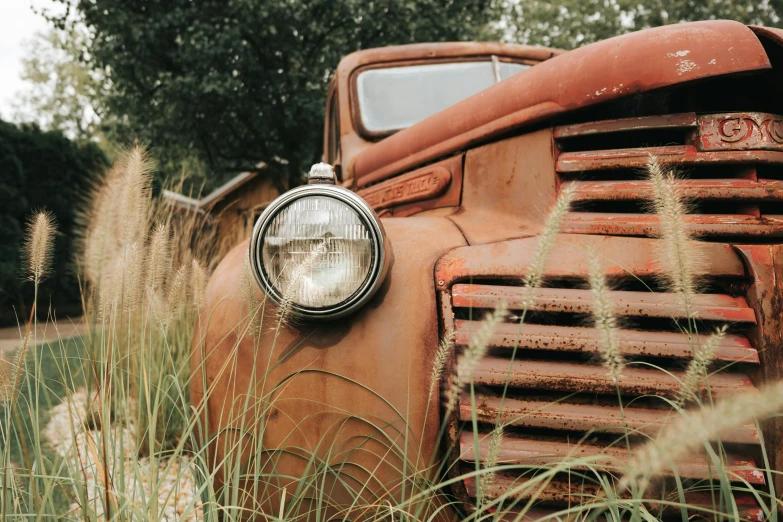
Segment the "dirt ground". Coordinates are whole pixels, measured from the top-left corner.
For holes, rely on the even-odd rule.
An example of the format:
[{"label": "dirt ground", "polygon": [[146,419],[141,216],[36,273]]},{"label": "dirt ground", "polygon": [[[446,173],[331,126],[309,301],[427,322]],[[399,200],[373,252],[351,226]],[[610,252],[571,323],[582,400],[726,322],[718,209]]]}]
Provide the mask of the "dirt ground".
[{"label": "dirt ground", "polygon": [[[65,339],[81,335],[86,332],[86,325],[77,319],[68,318],[60,320],[56,323],[51,322],[39,323],[35,338],[37,343],[54,340],[60,338]],[[24,333],[24,327],[20,328],[16,327],[10,327],[6,328],[0,328],[0,355],[20,346]]]}]

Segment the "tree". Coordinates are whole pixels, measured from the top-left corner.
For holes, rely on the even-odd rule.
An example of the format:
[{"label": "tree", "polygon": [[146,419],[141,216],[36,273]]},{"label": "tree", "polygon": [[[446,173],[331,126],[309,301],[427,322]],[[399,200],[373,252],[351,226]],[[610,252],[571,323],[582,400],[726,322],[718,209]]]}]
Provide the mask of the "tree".
[{"label": "tree", "polygon": [[28,53],[22,60],[21,78],[27,83],[26,88],[17,94],[14,104],[14,120],[21,122],[36,122],[45,130],[61,130],[69,139],[86,139],[101,140],[100,122],[103,110],[101,101],[106,83],[105,75],[102,71],[89,67],[80,56],[88,46],[89,38],[83,26],[74,25],[69,31],[52,29],[45,33],[38,33],[27,42]]},{"label": "tree", "polygon": [[[94,176],[107,166],[106,158],[96,144],[89,142],[79,143],[69,140],[59,131],[44,132],[36,125],[17,126],[0,120],[0,323],[13,324],[17,313],[21,322],[28,318],[23,316],[32,302],[32,287],[23,283],[24,276],[21,264],[21,248],[25,223],[34,210],[44,208],[52,212],[57,222],[58,232],[56,238],[52,277],[43,283],[40,294],[51,298],[53,304],[60,310],[80,310],[79,287],[73,264],[75,254],[73,233],[77,212],[90,188]],[[47,307],[42,307],[41,314],[45,313]]]},{"label": "tree", "polygon": [[621,34],[646,28],[681,22],[714,19],[731,19],[750,24],[773,25],[780,24],[783,13],[783,0],[656,0],[645,2],[634,0],[561,0],[557,2],[546,0],[511,0],[507,5],[502,25],[505,29],[506,38],[512,41],[570,49]]},{"label": "tree", "polygon": [[297,182],[309,166],[320,158],[323,108],[330,74],[342,56],[360,48],[425,41],[465,40],[477,37],[500,14],[495,0],[225,0],[58,0],[76,10],[92,36],[85,59],[94,69],[106,71],[111,85],[105,104],[121,124],[114,129],[123,140],[136,137],[152,145],[163,166],[180,164],[182,158],[197,157],[213,172],[229,175],[254,168],[264,160],[280,175],[281,185]]}]

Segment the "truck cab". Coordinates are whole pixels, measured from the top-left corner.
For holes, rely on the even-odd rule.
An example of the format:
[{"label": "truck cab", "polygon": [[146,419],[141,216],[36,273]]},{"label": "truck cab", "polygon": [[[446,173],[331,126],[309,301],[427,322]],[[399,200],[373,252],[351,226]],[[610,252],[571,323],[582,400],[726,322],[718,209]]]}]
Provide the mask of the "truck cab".
[{"label": "truck cab", "polygon": [[[783,374],[781,304],[783,265],[783,31],[726,21],[710,21],[662,27],[621,36],[571,51],[485,43],[422,44],[361,51],[345,57],[336,69],[326,102],[324,160],[334,168],[335,186],[350,192],[343,203],[370,208],[356,224],[378,220],[378,231],[356,239],[368,253],[355,258],[375,267],[373,291],[348,313],[281,321],[279,312],[291,303],[260,282],[254,291],[263,313],[254,312],[243,297],[247,269],[264,272],[263,231],[236,247],[218,266],[207,289],[207,310],[194,341],[192,403],[200,405],[214,463],[225,463],[232,448],[243,447],[241,462],[251,462],[264,487],[232,485],[253,501],[277,510],[292,491],[329,492],[327,520],[362,519],[391,505],[404,505],[418,516],[451,519],[471,514],[477,506],[544,519],[600,489],[582,470],[559,473],[537,493],[524,487],[532,468],[579,456],[593,459],[597,475],[611,474],[629,453],[617,440],[621,426],[633,430],[629,445],[640,445],[666,423],[694,341],[724,323],[730,331],[716,353],[719,370],[709,378],[714,398],[755,391]],[[693,317],[683,310],[676,295],[660,286],[660,222],[649,210],[651,187],[643,172],[651,157],[685,176],[678,184],[693,207],[684,224],[699,237],[704,255]],[[588,320],[587,250],[599,251],[612,284],[611,298],[622,321],[621,348],[630,365],[616,383],[596,361],[599,338]],[[735,481],[763,489],[780,480],[762,472],[764,454],[773,470],[783,470],[783,424],[776,418],[763,425],[762,437],[751,427],[730,434],[723,464]],[[544,273],[545,284],[527,295],[521,283],[531,263],[547,210],[567,186],[573,186],[575,203],[566,216]],[[458,357],[482,326],[480,317],[503,301],[512,313],[487,338],[487,353],[472,372],[470,389],[447,399],[459,372]],[[717,485],[710,462],[699,454],[662,479],[662,488],[681,479]],[[756,520],[769,512],[751,492],[734,496],[741,518]],[[488,486],[479,482],[483,464],[494,461],[506,467]],[[502,423],[502,443],[491,449],[491,433]],[[333,276],[325,272],[305,298],[318,300],[317,283]],[[236,407],[250,398],[255,407],[251,416]],[[303,504],[293,510],[301,514],[322,508]],[[691,320],[699,322],[698,332],[681,330]],[[439,483],[435,497],[420,492]],[[439,359],[444,342],[449,348],[445,363]],[[695,495],[693,505],[710,499]],[[523,325],[518,314],[530,310]]]},{"label": "truck cab", "polygon": [[327,98],[324,134],[324,161],[334,167],[342,184],[351,187],[354,180],[352,160],[361,152],[384,138],[413,125],[515,74],[563,52],[558,50],[538,47],[482,42],[453,42],[404,45],[358,51],[341,60],[332,79]]}]

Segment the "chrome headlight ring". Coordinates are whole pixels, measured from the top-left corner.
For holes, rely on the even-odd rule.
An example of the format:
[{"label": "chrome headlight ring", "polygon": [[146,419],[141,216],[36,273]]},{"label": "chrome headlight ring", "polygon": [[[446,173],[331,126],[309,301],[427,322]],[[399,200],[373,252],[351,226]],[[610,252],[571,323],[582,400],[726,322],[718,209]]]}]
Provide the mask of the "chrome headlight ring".
[{"label": "chrome headlight ring", "polygon": [[[280,196],[265,209],[254,226],[249,249],[251,271],[262,290],[279,305],[288,300],[287,307],[295,317],[303,319],[335,319],[355,312],[368,302],[379,289],[385,278],[388,268],[390,253],[383,226],[372,208],[357,194],[342,187],[323,183],[297,187]],[[357,288],[343,300],[319,306],[298,302],[287,295],[283,284],[273,276],[268,254],[265,262],[264,249],[270,229],[274,222],[280,228],[278,217],[287,209],[291,209],[308,198],[312,198],[310,206],[319,202],[335,202],[332,206],[339,206],[341,211],[348,209],[356,214],[356,223],[360,223],[366,231],[366,238],[369,242],[370,256],[366,276],[359,284],[356,280],[351,284],[358,284]],[[329,246],[353,240],[326,234],[321,237],[305,238],[304,241],[314,241],[324,252],[323,257],[330,259],[326,264],[333,263],[334,252],[329,251]],[[346,264],[334,268],[318,266],[320,274],[339,268],[345,272]],[[297,231],[303,226],[294,219],[288,223]],[[303,239],[294,237],[289,244],[294,244],[298,240],[300,249]],[[319,257],[323,255],[317,252],[311,258]],[[309,293],[313,284],[304,289]],[[286,270],[278,268],[277,273],[282,273]],[[347,266],[349,272],[356,267]],[[307,266],[302,272],[313,267]]]}]

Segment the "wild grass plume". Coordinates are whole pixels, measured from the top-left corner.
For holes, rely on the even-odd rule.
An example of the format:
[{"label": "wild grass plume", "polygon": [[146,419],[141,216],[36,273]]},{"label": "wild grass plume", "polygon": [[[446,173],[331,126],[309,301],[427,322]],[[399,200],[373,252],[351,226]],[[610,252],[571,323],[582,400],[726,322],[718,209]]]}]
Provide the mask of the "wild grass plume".
[{"label": "wild grass plume", "polygon": [[121,239],[124,245],[128,245],[140,242],[147,231],[145,218],[148,214],[151,207],[150,196],[152,175],[155,169],[155,165],[146,149],[139,146],[133,146],[122,158],[123,166],[122,173],[124,190],[123,190],[119,208],[114,210],[123,218]]},{"label": "wild grass plume", "polygon": [[496,475],[493,470],[497,465],[499,460],[500,450],[502,446],[503,438],[503,426],[499,424],[491,431],[487,454],[487,458],[482,467],[487,471],[479,477],[478,483],[477,502],[477,507],[481,508],[486,502],[489,488],[493,485]]},{"label": "wild grass plume", "polygon": [[620,483],[620,490],[627,488],[634,480],[644,484],[665,470],[676,468],[679,458],[698,451],[711,441],[719,440],[728,430],[764,419],[783,410],[783,382],[776,382],[761,389],[759,393],[741,393],[719,402],[713,407],[705,407],[697,411],[687,413],[665,428],[659,436],[635,453],[623,478]]},{"label": "wild grass plume", "polygon": [[81,240],[81,254],[79,263],[88,281],[96,286],[114,257],[120,252],[124,253],[132,244],[141,245],[146,242],[149,229],[149,222],[152,217],[155,205],[151,195],[152,176],[154,169],[154,163],[146,150],[137,145],[119,154],[119,158],[103,177],[98,177],[78,217]]},{"label": "wild grass plume", "polygon": [[444,336],[439,343],[433,364],[433,369],[431,375],[429,390],[429,396],[431,397],[434,392],[438,387],[450,354],[453,348],[453,334]]},{"label": "wild grass plume", "polygon": [[699,397],[703,384],[708,376],[709,368],[714,359],[715,351],[725,337],[727,329],[726,324],[710,335],[702,345],[694,345],[693,349],[694,351],[693,356],[686,369],[682,385],[675,400],[676,403],[681,406],[691,399]]},{"label": "wild grass plume", "polygon": [[447,411],[452,411],[458,400],[463,387],[472,381],[474,367],[485,357],[490,340],[498,324],[504,322],[508,315],[508,309],[505,301],[501,300],[497,305],[494,311],[488,313],[477,329],[470,337],[467,346],[458,360],[456,378],[447,398]]},{"label": "wild grass plume", "polygon": [[686,311],[689,315],[693,309],[693,299],[698,290],[699,276],[704,263],[702,253],[693,235],[689,230],[685,221],[688,211],[687,203],[677,183],[677,178],[673,170],[666,168],[652,155],[648,163],[647,170],[652,186],[652,207],[659,220],[661,246],[658,253],[664,282],[670,290],[680,295]]},{"label": "wild grass plume", "polygon": [[47,211],[39,211],[30,218],[27,225],[27,231],[24,246],[24,254],[28,280],[33,282],[37,285],[51,274],[51,265],[54,248],[54,239],[56,228],[53,215]]},{"label": "wild grass plume", "polygon": [[325,240],[311,246],[309,253],[302,260],[292,263],[281,275],[280,287],[282,288],[282,299],[278,311],[278,324],[283,324],[296,319],[294,306],[295,301],[306,299],[317,303],[317,296],[321,289],[309,283],[309,273],[315,265],[327,252],[327,245]]},{"label": "wild grass plume", "polygon": [[170,241],[170,231],[168,227],[165,223],[160,223],[154,229],[150,238],[150,245],[147,254],[146,264],[147,284],[147,291],[152,294],[163,291],[165,277],[168,275],[171,266]]},{"label": "wild grass plume", "polygon": [[621,373],[626,364],[621,351],[617,333],[618,328],[610,296],[610,289],[606,279],[599,254],[592,246],[588,250],[589,278],[590,287],[593,297],[593,303],[592,314],[595,327],[599,334],[599,348],[603,365],[614,382],[618,382]]},{"label": "wild grass plume", "polygon": [[130,314],[141,305],[142,295],[140,280],[143,269],[140,249],[138,244],[134,243],[128,247],[123,264],[124,268],[124,272],[122,275],[122,284],[123,302],[125,310]]},{"label": "wild grass plume", "polygon": [[205,270],[202,264],[196,259],[192,259],[191,266],[189,288],[188,294],[192,300],[192,304],[196,310],[200,309],[202,306],[208,278]]},{"label": "wild grass plume", "polygon": [[250,315],[256,310],[259,305],[258,290],[258,286],[252,273],[249,259],[245,258],[242,264],[240,279],[242,298],[243,302],[247,308]]},{"label": "wild grass plume", "polygon": [[186,265],[182,265],[176,270],[167,293],[166,321],[167,325],[172,323],[178,316],[188,299],[187,290],[187,282],[188,276],[187,272],[190,267]]},{"label": "wild grass plume", "polygon": [[0,353],[0,388],[0,405],[4,404],[9,405],[15,403],[23,382],[24,378],[26,362],[29,352],[29,347],[31,340],[32,333],[29,329],[24,336],[18,348],[7,354]]},{"label": "wild grass plume", "polygon": [[529,288],[536,288],[540,286],[543,280],[543,276],[546,263],[551,253],[565,217],[571,207],[575,193],[574,185],[569,185],[561,190],[557,199],[546,218],[530,263],[527,268],[524,279],[525,286]]}]

